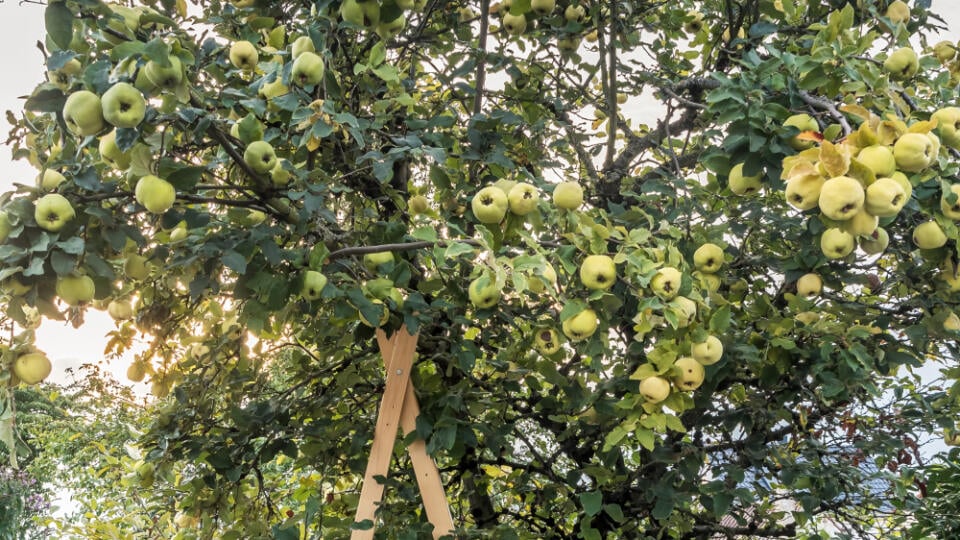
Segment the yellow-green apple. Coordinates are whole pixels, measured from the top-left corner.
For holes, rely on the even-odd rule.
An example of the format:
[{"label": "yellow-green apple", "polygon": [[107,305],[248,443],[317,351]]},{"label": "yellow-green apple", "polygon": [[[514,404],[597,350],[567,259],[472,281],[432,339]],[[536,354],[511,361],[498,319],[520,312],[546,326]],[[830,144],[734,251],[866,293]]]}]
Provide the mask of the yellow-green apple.
[{"label": "yellow-green apple", "polygon": [[948,201],[948,193],[942,193],[940,204],[942,213],[947,217],[954,220],[960,220],[960,184],[953,184],[950,188],[951,193],[957,196],[957,200],[951,205]]},{"label": "yellow-green apple", "polygon": [[702,289],[712,292],[718,291],[722,283],[721,278],[716,274],[707,273],[698,271],[694,271],[693,275],[698,281]]},{"label": "yellow-green apple", "polygon": [[901,0],[895,0],[889,4],[885,12],[885,17],[895,24],[907,24],[910,20],[910,9],[908,5]]},{"label": "yellow-green apple", "polygon": [[373,328],[378,328],[386,324],[389,319],[389,309],[381,299],[373,299],[370,301],[378,310],[380,315],[375,322],[368,319],[362,311],[358,310],[360,321],[366,326]]},{"label": "yellow-green apple", "polygon": [[570,4],[565,8],[564,15],[565,20],[569,22],[579,23],[584,21],[586,17],[586,10],[582,5],[576,4]]},{"label": "yellow-green apple", "polygon": [[65,122],[69,130],[75,134],[84,137],[97,134],[104,129],[104,120],[100,96],[88,90],[80,90],[69,95],[65,102],[62,113]]},{"label": "yellow-green apple", "polygon": [[581,42],[579,35],[575,34],[563,34],[557,41],[557,48],[564,54],[572,54],[578,50]]},{"label": "yellow-green apple", "polygon": [[946,107],[934,112],[931,116],[931,120],[937,120],[937,127],[942,143],[949,147],[956,149],[960,149],[960,107]]},{"label": "yellow-green apple", "polygon": [[693,391],[700,387],[704,380],[705,376],[705,371],[703,365],[691,357],[681,357],[676,360],[674,364],[674,374],[673,381],[675,386],[680,389],[686,391]]},{"label": "yellow-green apple", "polygon": [[890,74],[894,79],[903,80],[914,76],[917,72],[919,68],[919,59],[915,51],[910,47],[903,47],[890,54],[888,58],[883,63],[884,70]]},{"label": "yellow-green apple", "polygon": [[558,332],[553,329],[542,328],[535,331],[535,347],[540,353],[546,356],[553,355],[561,349],[561,339]]},{"label": "yellow-green apple", "polygon": [[261,140],[264,135],[264,126],[254,115],[249,115],[231,125],[230,132],[231,136],[236,138],[247,144]]},{"label": "yellow-green apple", "polygon": [[894,145],[894,154],[898,169],[908,172],[919,172],[925,169],[936,159],[935,146],[934,142],[925,134],[917,133],[906,133],[899,138]]},{"label": "yellow-green apple", "polygon": [[474,306],[480,309],[484,309],[492,307],[498,303],[501,295],[501,291],[494,280],[490,279],[489,276],[483,276],[472,281],[469,286],[468,291],[468,295],[471,302]]},{"label": "yellow-green apple", "polygon": [[872,234],[878,226],[879,222],[878,217],[863,209],[847,220],[842,222],[840,226],[844,231],[848,232],[855,237],[868,236]]},{"label": "yellow-green apple", "polygon": [[562,329],[564,334],[570,339],[574,341],[580,341],[588,338],[594,334],[597,328],[599,323],[597,315],[594,310],[587,308],[562,322]]},{"label": "yellow-green apple", "polygon": [[366,253],[363,258],[363,264],[366,269],[374,273],[379,273],[381,267],[395,261],[394,254],[390,251],[379,251],[381,252]]},{"label": "yellow-green apple", "polygon": [[659,403],[666,399],[669,395],[671,390],[670,383],[662,377],[658,376],[651,376],[642,380],[639,385],[639,394],[643,396],[647,403]]},{"label": "yellow-green apple", "polygon": [[492,224],[499,223],[505,217],[508,207],[508,196],[500,189],[493,186],[487,186],[478,191],[473,198],[471,204],[472,211],[476,217],[481,223]]},{"label": "yellow-green apple", "polygon": [[69,305],[74,306],[93,300],[95,293],[95,286],[92,278],[86,275],[67,275],[59,278],[56,283],[56,293],[59,298]]},{"label": "yellow-green apple", "polygon": [[613,286],[617,279],[615,263],[611,257],[604,255],[591,255],[586,257],[580,267],[579,272],[580,278],[586,288],[594,290],[606,290]]},{"label": "yellow-green apple", "polygon": [[693,258],[695,267],[699,270],[706,273],[716,273],[722,267],[724,260],[724,253],[722,248],[715,244],[711,243],[707,243],[700,246],[694,253]]},{"label": "yellow-green apple", "polygon": [[849,219],[862,209],[865,199],[865,191],[862,184],[858,180],[845,176],[839,176],[827,180],[822,186],[818,202],[821,212],[830,219],[838,221]]},{"label": "yellow-green apple", "polygon": [[807,273],[800,277],[796,282],[797,294],[800,296],[808,298],[814,297],[819,295],[822,289],[822,279],[817,273]]},{"label": "yellow-green apple", "polygon": [[684,23],[683,28],[687,34],[694,34],[698,33],[703,29],[704,23],[704,14],[692,10],[687,12],[687,21]]},{"label": "yellow-green apple", "polygon": [[120,82],[115,84],[102,95],[101,102],[103,118],[110,124],[119,128],[133,128],[140,124],[145,115],[146,107],[146,102],[141,92],[131,84],[124,82]]},{"label": "yellow-green apple", "polygon": [[261,140],[252,142],[247,146],[243,157],[246,164],[255,172],[259,174],[265,174],[271,171],[277,164],[278,160],[274,148],[270,143]]},{"label": "yellow-green apple", "polygon": [[291,177],[291,173],[284,165],[285,159],[278,159],[277,165],[270,171],[271,183],[276,187],[283,187],[287,185]]},{"label": "yellow-green apple", "polygon": [[703,365],[711,365],[717,363],[723,355],[723,346],[721,341],[715,336],[709,335],[704,341],[694,344],[691,349],[691,353],[694,359]]},{"label": "yellow-green apple", "polygon": [[137,383],[143,381],[146,375],[146,367],[144,362],[138,361],[134,361],[128,368],[126,374],[127,378],[132,382]]},{"label": "yellow-green apple", "polygon": [[943,323],[943,328],[949,331],[956,332],[960,331],[960,317],[956,313],[951,311],[946,318]]},{"label": "yellow-green apple", "polygon": [[943,441],[946,446],[960,446],[960,432],[955,431],[948,428],[944,428],[943,433]]},{"label": "yellow-green apple", "polygon": [[762,173],[748,176],[743,173],[744,164],[740,163],[733,166],[729,173],[729,187],[732,192],[737,195],[746,195],[756,193],[761,189],[762,185],[761,181]]},{"label": "yellow-green apple", "polygon": [[315,270],[306,270],[303,275],[303,280],[300,292],[301,297],[308,301],[314,301],[319,299],[327,283],[327,277],[320,272]]},{"label": "yellow-green apple", "polygon": [[116,142],[116,131],[113,130],[101,137],[98,147],[101,159],[106,163],[115,169],[123,171],[130,167],[132,160],[132,156],[130,152],[121,151]]},{"label": "yellow-green apple", "polygon": [[558,184],[553,191],[553,200],[555,207],[563,209],[574,210],[580,207],[584,201],[584,195],[582,187],[576,182],[569,181]]},{"label": "yellow-green apple", "polygon": [[792,206],[800,210],[809,210],[817,207],[822,187],[826,180],[823,176],[816,174],[811,174],[798,177],[790,178],[787,183],[785,191],[786,201]]},{"label": "yellow-green apple", "polygon": [[253,71],[259,62],[259,54],[257,48],[250,41],[242,40],[233,43],[230,48],[229,53],[229,60],[236,68],[246,71]]},{"label": "yellow-green apple", "polygon": [[144,280],[148,278],[150,274],[150,269],[147,257],[134,253],[127,256],[124,262],[124,273],[128,278],[136,280]]},{"label": "yellow-green apple", "polygon": [[943,64],[947,64],[957,56],[957,47],[953,42],[947,41],[940,41],[934,45],[933,50],[934,54]]},{"label": "yellow-green apple", "polygon": [[5,241],[8,237],[13,228],[10,218],[9,213],[5,211],[0,212],[0,242]]},{"label": "yellow-green apple", "polygon": [[857,156],[858,160],[873,171],[876,177],[886,177],[892,175],[896,170],[896,161],[894,157],[893,151],[890,147],[885,145],[875,144],[861,149]]},{"label": "yellow-green apple", "polygon": [[22,354],[17,357],[12,366],[13,372],[20,381],[28,385],[34,385],[40,383],[48,377],[52,370],[52,365],[46,354],[39,352],[29,352],[31,353]]},{"label": "yellow-green apple", "polygon": [[169,65],[165,66],[154,60],[149,61],[143,68],[145,76],[152,84],[161,89],[172,89],[178,86],[183,79],[183,68],[182,63],[178,57],[171,55],[168,57]]},{"label": "yellow-green apple", "polygon": [[692,300],[683,296],[678,296],[667,302],[667,309],[671,310],[677,317],[677,328],[684,328],[690,325],[695,319],[697,311],[697,304]]},{"label": "yellow-green apple", "polygon": [[506,178],[500,178],[492,185],[500,190],[509,197],[510,190],[519,183],[517,181]]},{"label": "yellow-green apple", "polygon": [[525,16],[521,14],[519,15],[515,15],[507,11],[502,18],[501,25],[505,32],[510,35],[520,35],[526,30],[527,24]]},{"label": "yellow-green apple", "polygon": [[[314,86],[318,84],[322,81],[324,75],[325,67],[323,60],[319,55],[313,52],[306,51],[301,54],[294,60],[291,72],[291,80],[299,86],[304,87]],[[375,3],[374,0],[368,0],[368,2]]]},{"label": "yellow-green apple", "polygon": [[64,91],[68,90],[71,79],[82,71],[82,63],[76,58],[72,58],[60,68],[56,70],[47,72],[49,81]]},{"label": "yellow-green apple", "polygon": [[906,200],[909,201],[912,195],[912,185],[910,180],[903,172],[897,171],[890,177],[895,181],[900,184],[904,191]]},{"label": "yellow-green apple", "polygon": [[531,0],[531,8],[537,15],[542,17],[548,15],[552,13],[556,6],[556,0]]},{"label": "yellow-green apple", "polygon": [[75,211],[68,199],[62,195],[54,193],[45,195],[38,199],[35,206],[34,217],[39,227],[51,232],[56,232],[60,230],[71,220],[76,216]]},{"label": "yellow-green apple", "polygon": [[380,17],[381,7],[378,1],[365,0],[360,2],[360,6],[363,12],[364,20],[364,26],[369,29],[378,25],[380,21]]},{"label": "yellow-green apple", "polygon": [[677,269],[673,267],[663,267],[653,277],[650,282],[650,286],[655,295],[664,300],[669,300],[673,298],[678,294],[682,280],[682,273]]},{"label": "yellow-green apple", "polygon": [[[819,132],[820,128],[816,120],[808,114],[803,113],[790,116],[783,123],[783,127],[793,127],[799,129],[801,133],[809,131],[815,132]],[[790,146],[798,151],[807,149],[813,146],[813,141],[802,140],[796,135],[789,140]]]},{"label": "yellow-green apple", "polygon": [[945,245],[948,239],[942,229],[936,221],[930,220],[916,226],[913,232],[913,242],[921,249],[936,249]]},{"label": "yellow-green apple", "polygon": [[316,52],[315,46],[312,39],[308,36],[300,36],[291,45],[291,57],[295,59],[305,52]]},{"label": "yellow-green apple", "polygon": [[829,259],[837,259],[842,258],[850,254],[856,246],[855,237],[848,232],[836,227],[826,229],[821,235],[820,244],[823,254]]},{"label": "yellow-green apple", "polygon": [[115,299],[108,304],[107,309],[108,314],[116,321],[121,321],[131,319],[134,315],[134,310],[130,300],[123,300]]},{"label": "yellow-green apple", "polygon": [[864,252],[869,255],[874,255],[882,253],[886,249],[889,244],[889,235],[885,229],[878,227],[873,234],[861,239],[859,245]]},{"label": "yellow-green apple", "polygon": [[536,209],[539,199],[539,195],[535,187],[528,183],[521,182],[513,186],[508,193],[508,197],[509,209],[513,214],[522,216],[528,214]]},{"label": "yellow-green apple", "polygon": [[900,183],[888,177],[884,177],[878,179],[866,189],[865,208],[869,213],[879,217],[891,217],[898,214],[908,200]]},{"label": "yellow-green apple", "polygon": [[357,0],[344,0],[340,7],[340,14],[343,20],[356,26],[364,26],[364,11],[360,4]]},{"label": "yellow-green apple", "polygon": [[402,13],[392,20],[388,21],[381,20],[376,27],[375,31],[380,38],[384,41],[389,41],[401,33],[406,26],[406,17]]},{"label": "yellow-green apple", "polygon": [[409,199],[408,204],[409,212],[414,215],[426,213],[430,207],[428,199],[422,195],[415,195]]},{"label": "yellow-green apple", "polygon": [[278,75],[275,80],[266,83],[261,86],[257,94],[267,100],[268,100],[288,94],[290,90],[288,86],[283,83],[281,78]]},{"label": "yellow-green apple", "polygon": [[528,278],[528,285],[531,292],[538,294],[543,293],[549,285],[550,289],[555,289],[557,281],[557,275],[553,266],[548,262],[546,262],[540,275],[533,275]]},{"label": "yellow-green apple", "polygon": [[156,214],[163,214],[172,207],[176,199],[176,192],[174,186],[167,181],[154,175],[148,175],[141,178],[137,183],[135,189],[135,199],[150,212]]},{"label": "yellow-green apple", "polygon": [[66,179],[59,171],[52,169],[46,169],[38,175],[37,181],[40,188],[45,191],[53,191],[63,183]]}]

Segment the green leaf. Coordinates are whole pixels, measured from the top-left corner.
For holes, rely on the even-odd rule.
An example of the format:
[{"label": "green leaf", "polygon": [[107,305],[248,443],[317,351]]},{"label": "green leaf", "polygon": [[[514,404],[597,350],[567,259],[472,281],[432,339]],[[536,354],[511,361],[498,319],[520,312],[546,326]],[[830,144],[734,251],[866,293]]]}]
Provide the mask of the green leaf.
[{"label": "green leaf", "polygon": [[225,252],[222,258],[223,264],[227,267],[242,275],[242,274],[246,273],[247,267],[246,257],[235,251],[230,250]]},{"label": "green leaf", "polygon": [[722,306],[716,310],[711,317],[709,325],[711,332],[717,335],[722,335],[727,331],[730,325],[731,317],[730,306]]},{"label": "green leaf", "polygon": [[619,504],[614,503],[603,505],[603,510],[613,519],[617,522],[620,523],[624,522],[626,519],[622,509]]},{"label": "green leaf", "polygon": [[73,38],[73,23],[74,15],[64,2],[51,2],[45,10],[45,22],[46,30],[52,40],[59,48],[64,50],[68,49]]},{"label": "green leaf", "polygon": [[642,446],[648,450],[652,451],[654,449],[656,437],[653,431],[649,429],[638,429],[635,433],[637,440]]},{"label": "green leaf", "polygon": [[580,501],[585,513],[589,516],[593,516],[599,513],[602,509],[602,503],[603,499],[602,492],[598,491],[586,492],[580,494],[579,497]]},{"label": "green leaf", "polygon": [[455,242],[448,245],[444,253],[444,257],[448,259],[457,257],[464,254],[473,253],[476,249],[475,247],[465,243]]},{"label": "green leaf", "polygon": [[44,88],[42,85],[38,90],[27,99],[24,105],[25,109],[38,112],[60,112],[67,98],[59,88]]}]

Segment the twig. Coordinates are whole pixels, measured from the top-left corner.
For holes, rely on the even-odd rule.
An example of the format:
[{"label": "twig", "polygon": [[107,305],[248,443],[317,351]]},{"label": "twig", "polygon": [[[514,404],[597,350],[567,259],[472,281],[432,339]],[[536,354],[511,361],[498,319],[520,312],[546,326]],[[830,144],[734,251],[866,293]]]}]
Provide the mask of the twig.
[{"label": "twig", "polygon": [[848,135],[853,131],[847,120],[837,108],[833,101],[819,96],[814,96],[805,91],[801,90],[799,95],[804,102],[811,106],[825,111],[841,125],[843,129],[844,135]]}]

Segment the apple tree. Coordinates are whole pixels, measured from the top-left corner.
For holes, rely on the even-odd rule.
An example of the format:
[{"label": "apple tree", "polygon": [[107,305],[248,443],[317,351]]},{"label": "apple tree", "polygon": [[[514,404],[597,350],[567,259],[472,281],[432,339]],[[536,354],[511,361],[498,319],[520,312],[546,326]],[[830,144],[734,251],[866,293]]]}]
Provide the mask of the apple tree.
[{"label": "apple tree", "polygon": [[[902,536],[926,489],[930,440],[950,443],[960,399],[957,347],[960,109],[954,107],[960,75],[957,44],[928,38],[941,22],[924,0],[679,0],[671,2],[480,0],[154,1],[141,6],[67,0],[46,5],[43,57],[48,73],[15,115],[9,144],[39,172],[3,198],[0,256],[6,313],[25,327],[39,315],[80,325],[93,309],[106,310],[116,321],[106,352],[119,355],[145,341],[127,375],[150,384],[155,399],[137,443],[143,458],[129,487],[147,499],[112,515],[85,516],[136,537],[225,538],[348,538],[353,520],[384,380],[374,329],[419,334],[413,381],[422,409],[414,432],[400,438],[376,528],[384,538],[420,538],[430,533],[403,445],[422,437],[440,469],[460,538],[857,538]],[[47,359],[28,333],[11,343],[3,364],[11,383],[42,380]]]}]

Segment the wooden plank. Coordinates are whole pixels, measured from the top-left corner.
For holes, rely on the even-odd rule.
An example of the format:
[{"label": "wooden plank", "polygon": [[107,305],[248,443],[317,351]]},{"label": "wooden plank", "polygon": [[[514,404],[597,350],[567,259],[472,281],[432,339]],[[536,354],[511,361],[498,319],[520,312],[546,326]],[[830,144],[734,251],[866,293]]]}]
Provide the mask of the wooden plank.
[{"label": "wooden plank", "polygon": [[[382,351],[385,364],[390,366],[386,374],[386,385],[380,407],[371,452],[363,482],[355,522],[367,520],[375,521],[376,506],[382,499],[384,486],[375,480],[375,476],[387,477],[392,452],[396,439],[399,421],[408,386],[414,351],[416,347],[417,337],[404,330],[399,331],[387,342],[388,348]],[[372,540],[375,527],[365,530],[354,530],[351,536],[351,540]]]}]

